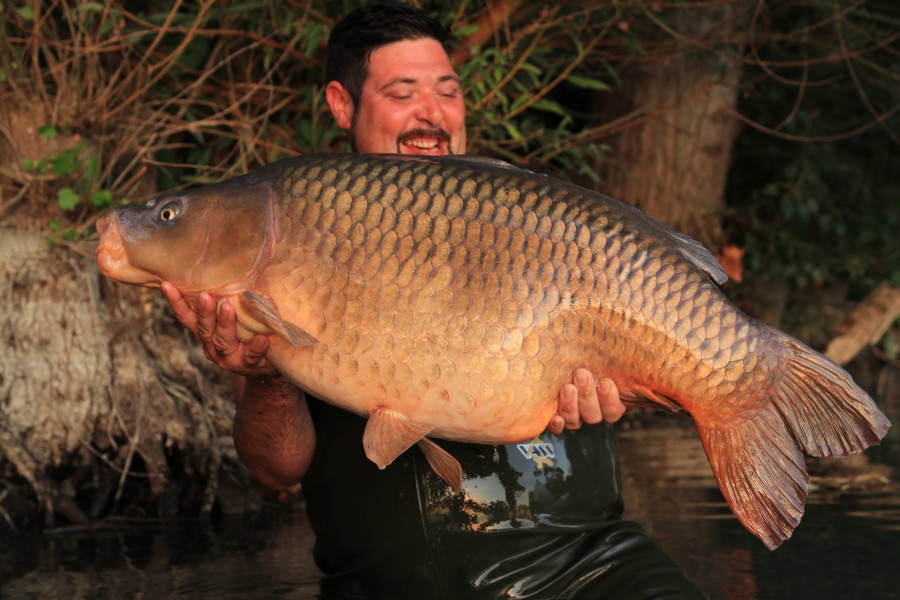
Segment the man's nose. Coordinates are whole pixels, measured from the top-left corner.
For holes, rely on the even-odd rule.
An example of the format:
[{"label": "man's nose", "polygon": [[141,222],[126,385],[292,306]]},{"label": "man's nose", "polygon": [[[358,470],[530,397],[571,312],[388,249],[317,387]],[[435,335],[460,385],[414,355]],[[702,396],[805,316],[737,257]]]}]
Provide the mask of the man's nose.
[{"label": "man's nose", "polygon": [[439,103],[433,95],[424,95],[418,105],[415,113],[415,117],[420,120],[426,122],[431,125],[437,125],[441,123],[443,119],[443,112]]}]

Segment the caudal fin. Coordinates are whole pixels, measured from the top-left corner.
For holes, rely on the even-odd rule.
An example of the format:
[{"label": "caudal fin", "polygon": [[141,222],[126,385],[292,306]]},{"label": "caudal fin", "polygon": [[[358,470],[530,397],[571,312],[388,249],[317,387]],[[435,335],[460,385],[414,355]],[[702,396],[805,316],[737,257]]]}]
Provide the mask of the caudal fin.
[{"label": "caudal fin", "polygon": [[775,331],[784,350],[782,380],[771,393],[770,402],[752,418],[736,426],[718,428],[702,423],[696,424],[719,486],[732,510],[746,528],[762,540],[770,550],[776,548],[789,538],[802,517],[807,494],[807,476],[803,453],[819,457],[842,457],[878,443],[887,433],[890,423],[869,396],[854,383],[848,373],[838,365],[794,339]]},{"label": "caudal fin", "polygon": [[890,428],[890,423],[867,393],[857,386],[846,371],[834,362],[787,335],[779,333],[781,343],[786,351],[783,379],[774,396],[773,400],[803,451],[815,457],[842,457],[863,451],[870,446],[878,444]]}]

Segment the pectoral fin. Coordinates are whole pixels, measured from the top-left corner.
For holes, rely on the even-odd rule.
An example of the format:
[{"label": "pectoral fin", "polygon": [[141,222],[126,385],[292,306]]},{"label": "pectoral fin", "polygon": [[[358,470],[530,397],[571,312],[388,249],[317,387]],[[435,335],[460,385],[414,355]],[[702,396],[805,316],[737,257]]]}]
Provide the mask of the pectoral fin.
[{"label": "pectoral fin", "polygon": [[271,330],[294,346],[308,346],[320,343],[317,339],[298,326],[283,319],[279,313],[274,301],[267,295],[254,291],[245,291],[241,297],[242,305],[256,320],[268,326]]},{"label": "pectoral fin", "polygon": [[431,431],[432,427],[412,421],[399,412],[383,408],[375,408],[370,414],[363,438],[363,443],[366,456],[382,469],[393,462],[397,457],[413,445],[418,444],[434,471],[456,491],[461,487],[462,475],[461,468],[457,460],[435,443],[424,437]]},{"label": "pectoral fin", "polygon": [[662,409],[677,413],[685,409],[678,402],[664,395],[658,393],[647,387],[640,386],[631,390],[623,390],[619,393],[621,399],[627,406],[645,407],[649,408]]}]

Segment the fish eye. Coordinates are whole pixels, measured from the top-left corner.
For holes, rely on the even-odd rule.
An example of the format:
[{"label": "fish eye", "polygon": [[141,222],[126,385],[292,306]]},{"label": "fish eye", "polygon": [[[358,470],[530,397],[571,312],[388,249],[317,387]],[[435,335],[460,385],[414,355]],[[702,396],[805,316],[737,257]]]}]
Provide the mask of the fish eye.
[{"label": "fish eye", "polygon": [[181,209],[180,203],[176,202],[169,202],[162,207],[159,211],[159,218],[164,222],[170,222],[177,218],[180,213]]}]

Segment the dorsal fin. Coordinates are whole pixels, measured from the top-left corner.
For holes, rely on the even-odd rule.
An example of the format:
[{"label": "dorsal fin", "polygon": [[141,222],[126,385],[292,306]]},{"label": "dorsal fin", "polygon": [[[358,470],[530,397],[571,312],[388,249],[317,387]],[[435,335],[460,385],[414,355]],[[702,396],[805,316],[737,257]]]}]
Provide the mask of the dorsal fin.
[{"label": "dorsal fin", "polygon": [[726,272],[717,258],[704,246],[696,240],[685,234],[676,231],[664,225],[660,224],[671,236],[677,240],[680,253],[702,271],[718,285],[723,285],[728,279]]}]

